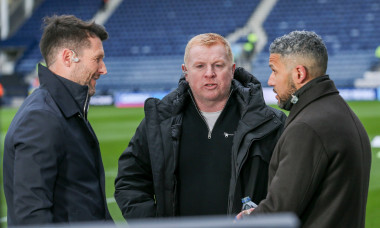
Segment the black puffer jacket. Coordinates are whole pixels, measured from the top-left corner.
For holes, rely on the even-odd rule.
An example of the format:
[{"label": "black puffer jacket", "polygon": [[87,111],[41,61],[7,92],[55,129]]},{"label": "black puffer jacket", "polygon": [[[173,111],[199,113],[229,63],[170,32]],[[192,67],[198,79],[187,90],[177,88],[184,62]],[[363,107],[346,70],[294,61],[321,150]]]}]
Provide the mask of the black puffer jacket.
[{"label": "black puffer jacket", "polygon": [[[127,148],[120,157],[119,162],[118,175],[115,181],[115,198],[125,218],[175,216],[177,212],[176,188],[177,184],[176,168],[177,168],[183,108],[187,102],[191,102],[188,90],[188,83],[182,78],[177,89],[169,94],[161,100],[153,98],[148,99],[145,103],[145,117],[137,129]],[[233,140],[231,177],[228,204],[228,214],[239,213],[241,206],[241,198],[245,196],[251,196],[256,203],[265,198],[267,190],[268,166],[275,145],[282,132],[286,116],[280,111],[267,106],[264,101],[260,82],[242,68],[236,68],[232,83],[233,95],[239,103],[241,117]]]}]

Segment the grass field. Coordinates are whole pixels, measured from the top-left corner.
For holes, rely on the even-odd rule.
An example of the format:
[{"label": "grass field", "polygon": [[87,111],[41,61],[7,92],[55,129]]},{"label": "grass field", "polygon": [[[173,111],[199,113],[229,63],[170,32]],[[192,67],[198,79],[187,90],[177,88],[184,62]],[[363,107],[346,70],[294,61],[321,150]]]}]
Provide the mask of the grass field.
[{"label": "grass field", "polygon": [[[138,108],[118,109],[114,107],[91,107],[89,117],[91,123],[97,135],[100,142],[106,177],[106,192],[109,204],[109,208],[113,219],[117,222],[125,222],[116,203],[113,198],[114,188],[114,180],[117,173],[117,162],[120,155],[126,147],[136,128],[143,117],[143,108]],[[380,148],[372,148],[372,161],[370,185],[367,207],[366,227],[371,228],[380,227]],[[362,121],[368,133],[371,140],[377,135],[380,135],[380,102],[374,101],[368,102],[350,102],[349,104]],[[1,110],[1,150],[3,150],[3,140],[9,125],[17,109],[5,108]],[[1,195],[1,216],[2,225],[5,226],[6,207],[3,192]]]}]

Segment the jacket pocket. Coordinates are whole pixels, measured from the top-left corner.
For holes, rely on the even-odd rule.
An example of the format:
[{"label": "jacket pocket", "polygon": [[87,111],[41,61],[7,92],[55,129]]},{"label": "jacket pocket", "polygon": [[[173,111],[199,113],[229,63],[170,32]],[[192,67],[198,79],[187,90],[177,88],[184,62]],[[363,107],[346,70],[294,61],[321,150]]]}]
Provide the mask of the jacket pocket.
[{"label": "jacket pocket", "polygon": [[273,151],[277,142],[277,139],[276,134],[272,134],[274,135],[269,135],[263,138],[256,140],[252,141],[249,150],[249,158],[251,158],[255,156],[259,156],[262,160],[269,164],[270,161],[273,153]]}]

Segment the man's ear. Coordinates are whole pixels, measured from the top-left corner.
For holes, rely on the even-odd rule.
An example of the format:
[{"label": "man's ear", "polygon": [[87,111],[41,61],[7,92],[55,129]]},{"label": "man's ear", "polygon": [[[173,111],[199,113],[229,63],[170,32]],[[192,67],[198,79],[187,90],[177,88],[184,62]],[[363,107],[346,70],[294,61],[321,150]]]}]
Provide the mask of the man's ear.
[{"label": "man's ear", "polygon": [[60,60],[63,62],[66,67],[70,67],[72,60],[73,54],[71,50],[65,48],[65,50],[64,48],[59,56]]},{"label": "man's ear", "polygon": [[234,78],[234,74],[236,67],[236,65],[235,62],[232,66],[232,78]]},{"label": "man's ear", "polygon": [[295,68],[295,75],[294,82],[302,86],[307,83],[310,79],[310,77],[306,69],[303,65],[297,65]]},{"label": "man's ear", "polygon": [[182,67],[183,76],[184,75],[187,80],[187,69],[185,65],[183,63],[181,67]]}]

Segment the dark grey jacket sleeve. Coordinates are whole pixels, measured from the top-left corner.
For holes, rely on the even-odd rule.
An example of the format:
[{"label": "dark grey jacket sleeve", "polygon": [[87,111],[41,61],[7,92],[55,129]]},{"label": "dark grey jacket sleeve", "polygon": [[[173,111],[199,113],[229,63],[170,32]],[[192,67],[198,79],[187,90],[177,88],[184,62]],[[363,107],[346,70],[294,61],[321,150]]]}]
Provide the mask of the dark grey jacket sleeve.
[{"label": "dark grey jacket sleeve", "polygon": [[62,130],[59,122],[55,116],[46,111],[32,111],[20,120],[19,127],[15,132],[13,136],[14,140],[13,144],[15,152],[14,164],[13,195],[14,206],[13,210],[17,216],[16,224],[36,224],[49,223],[53,222],[52,212],[51,210],[53,203],[53,191],[57,174],[60,152],[60,138]]},{"label": "dark grey jacket sleeve", "polygon": [[146,135],[145,118],[140,124],[126,149],[119,158],[118,167],[118,174],[115,181],[115,198],[125,219],[131,218],[152,217],[156,216],[156,210],[154,196],[154,189],[152,175],[151,165]]}]

